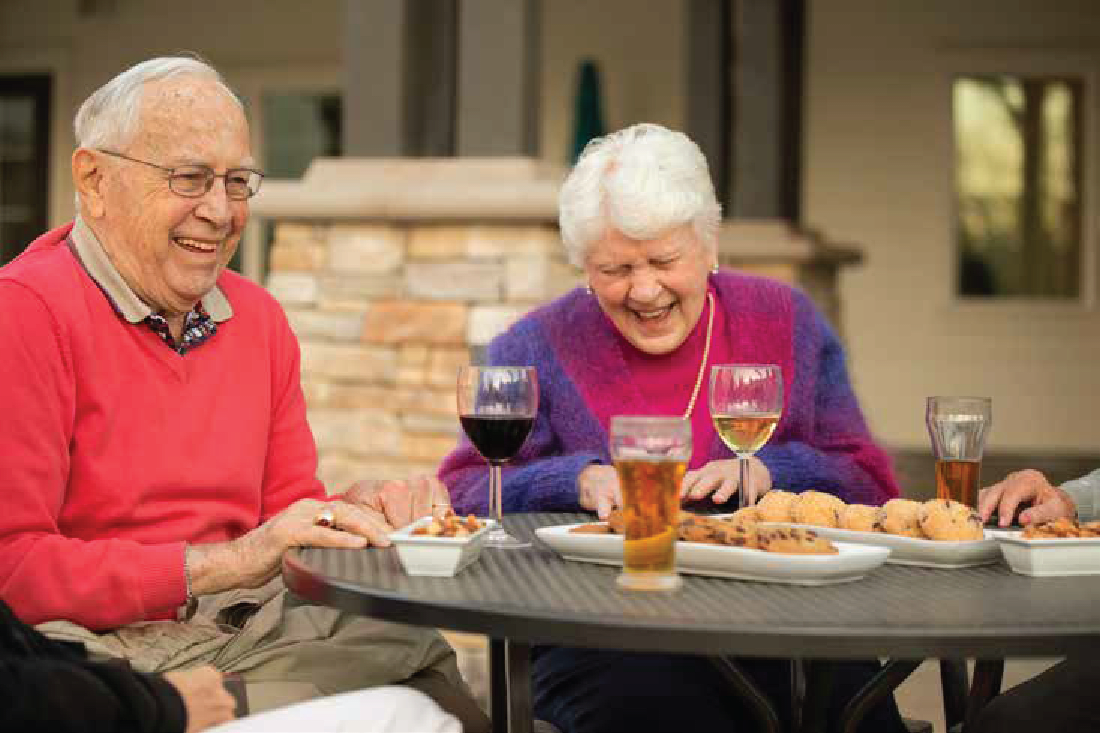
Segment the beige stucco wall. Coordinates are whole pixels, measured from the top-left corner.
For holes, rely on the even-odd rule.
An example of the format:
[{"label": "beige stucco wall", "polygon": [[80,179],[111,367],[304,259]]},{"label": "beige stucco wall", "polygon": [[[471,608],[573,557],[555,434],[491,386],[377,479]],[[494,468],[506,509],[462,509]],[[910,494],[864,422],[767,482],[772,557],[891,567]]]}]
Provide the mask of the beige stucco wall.
[{"label": "beige stucco wall", "polygon": [[1030,1],[880,0],[810,0],[803,201],[806,222],[827,232],[834,240],[857,243],[866,253],[866,265],[843,275],[842,288],[854,383],[877,435],[893,446],[922,447],[928,445],[922,418],[924,397],[931,394],[980,394],[993,396],[995,417],[990,447],[1004,449],[1097,451],[1100,444],[1100,320],[1095,297],[1097,282],[1097,219],[1087,220],[1089,301],[1077,306],[962,304],[952,298],[952,153],[949,101],[950,73],[980,70],[1064,70],[1087,74],[1091,104],[1087,117],[1086,213],[1100,206],[1097,151],[1099,137],[1100,8],[1089,0]]},{"label": "beige stucco wall", "polygon": [[685,25],[686,0],[599,0],[544,0],[541,4],[542,43],[540,144],[542,157],[556,164],[568,163],[572,147],[574,100],[578,64],[587,57],[597,61],[601,74],[604,123],[611,131],[636,122],[653,122],[679,129],[684,125]]}]

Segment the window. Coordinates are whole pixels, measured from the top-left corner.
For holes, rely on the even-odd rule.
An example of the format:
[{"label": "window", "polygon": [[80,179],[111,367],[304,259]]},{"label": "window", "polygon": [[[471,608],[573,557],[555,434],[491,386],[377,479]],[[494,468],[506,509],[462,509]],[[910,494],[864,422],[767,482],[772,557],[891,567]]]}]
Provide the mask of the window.
[{"label": "window", "polygon": [[956,292],[963,297],[996,298],[1077,299],[1081,297],[1083,124],[1084,86],[1080,79],[1053,76],[991,75],[960,76],[953,81],[953,103],[955,151],[957,279]]},{"label": "window", "polygon": [[262,100],[264,164],[267,177],[275,179],[296,179],[302,177],[314,157],[336,157],[342,154],[341,126],[342,120],[342,98],[339,93],[294,92],[264,92]]},{"label": "window", "polygon": [[0,266],[15,257],[34,239],[47,229],[48,205],[50,90],[50,77],[45,75],[0,76]]}]

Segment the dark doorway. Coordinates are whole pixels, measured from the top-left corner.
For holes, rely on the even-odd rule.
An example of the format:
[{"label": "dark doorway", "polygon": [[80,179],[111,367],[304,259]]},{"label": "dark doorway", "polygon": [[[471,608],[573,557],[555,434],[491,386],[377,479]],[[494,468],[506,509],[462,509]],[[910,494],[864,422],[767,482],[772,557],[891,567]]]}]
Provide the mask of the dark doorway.
[{"label": "dark doorway", "polygon": [[48,222],[49,177],[50,173],[49,146],[51,79],[49,75],[0,75],[0,264],[6,263],[17,255],[34,239],[46,230]]}]

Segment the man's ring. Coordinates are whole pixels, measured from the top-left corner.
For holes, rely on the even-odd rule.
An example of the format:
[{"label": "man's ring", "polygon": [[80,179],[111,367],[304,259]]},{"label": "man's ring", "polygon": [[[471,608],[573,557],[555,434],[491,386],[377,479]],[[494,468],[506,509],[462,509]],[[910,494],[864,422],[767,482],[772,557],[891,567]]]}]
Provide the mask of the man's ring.
[{"label": "man's ring", "polygon": [[315,516],[314,524],[318,526],[331,528],[335,526],[335,519],[333,511],[330,509],[324,509]]}]

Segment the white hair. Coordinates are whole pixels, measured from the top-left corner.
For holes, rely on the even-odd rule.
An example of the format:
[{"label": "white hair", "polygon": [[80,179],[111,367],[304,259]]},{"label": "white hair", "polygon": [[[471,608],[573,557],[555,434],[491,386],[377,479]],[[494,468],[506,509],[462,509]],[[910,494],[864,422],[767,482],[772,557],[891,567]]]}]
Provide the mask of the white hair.
[{"label": "white hair", "polygon": [[690,223],[702,244],[710,248],[716,247],[721,208],[716,198],[705,158],[698,146],[685,135],[654,124],[634,125],[588,143],[559,192],[559,223],[562,237],[570,262],[581,268],[589,247],[603,237],[610,226],[632,239],[653,239],[676,227]]},{"label": "white hair", "polygon": [[143,89],[146,84],[175,76],[189,76],[212,79],[240,106],[240,101],[228,86],[218,71],[208,64],[198,59],[189,57],[160,57],[144,61],[122,72],[98,89],[83,102],[74,119],[74,130],[78,147],[90,148],[123,147],[137,131]]}]

